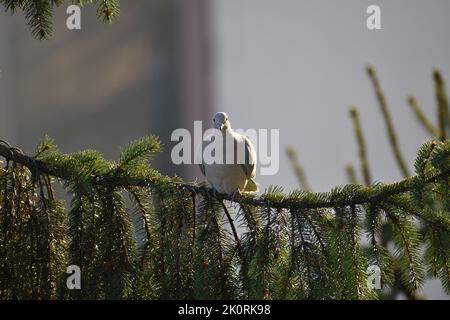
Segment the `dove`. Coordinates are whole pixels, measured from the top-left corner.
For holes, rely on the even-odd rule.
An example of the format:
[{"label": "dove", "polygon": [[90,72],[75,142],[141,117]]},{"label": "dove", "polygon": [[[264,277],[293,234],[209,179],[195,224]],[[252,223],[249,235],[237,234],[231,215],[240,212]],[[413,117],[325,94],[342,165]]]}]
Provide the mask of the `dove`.
[{"label": "dove", "polygon": [[[256,175],[256,166],[257,158],[255,150],[250,140],[245,136],[234,131],[231,127],[227,114],[223,112],[217,112],[213,119],[213,124],[214,128],[219,130],[223,137],[224,151],[223,155],[224,159],[223,163],[213,163],[209,164],[204,161],[203,156],[200,165],[201,171],[211,186],[220,193],[234,195],[243,193],[258,192],[259,188],[254,179]],[[226,148],[226,139],[232,139],[234,147],[232,151]],[[243,150],[245,158],[241,161],[237,161],[238,150]],[[234,160],[226,162],[227,152],[234,152]],[[202,145],[202,152],[211,141],[205,140]]]}]

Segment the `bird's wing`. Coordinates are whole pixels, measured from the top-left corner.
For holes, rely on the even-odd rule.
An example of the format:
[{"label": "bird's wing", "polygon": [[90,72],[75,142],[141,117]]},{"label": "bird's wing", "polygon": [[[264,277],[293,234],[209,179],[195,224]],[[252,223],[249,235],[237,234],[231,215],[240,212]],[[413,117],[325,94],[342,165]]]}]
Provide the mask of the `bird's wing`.
[{"label": "bird's wing", "polygon": [[242,135],[242,139],[244,140],[245,146],[245,163],[241,165],[242,168],[248,179],[254,178],[256,175],[256,166],[257,158],[255,150],[250,140],[246,136]]}]

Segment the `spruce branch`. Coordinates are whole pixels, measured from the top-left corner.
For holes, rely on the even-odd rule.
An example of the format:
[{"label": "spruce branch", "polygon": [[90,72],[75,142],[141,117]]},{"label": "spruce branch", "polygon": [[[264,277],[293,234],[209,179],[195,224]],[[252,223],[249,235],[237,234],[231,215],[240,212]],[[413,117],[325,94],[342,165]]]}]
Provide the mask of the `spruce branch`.
[{"label": "spruce branch", "polygon": [[381,88],[379,80],[373,67],[369,65],[366,70],[374,88],[375,93],[385,122],[388,135],[394,155],[400,170],[403,176],[406,177],[410,176],[409,170],[407,165],[401,152],[398,142],[397,135],[395,131],[393,123],[386,101],[385,97]]},{"label": "spruce branch", "polygon": [[[158,177],[154,178],[140,178],[116,175],[112,176],[99,174],[92,174],[90,178],[93,185],[116,187],[144,187],[159,188],[164,185],[169,188],[183,189],[210,197],[217,197],[217,200],[225,200],[259,207],[268,205],[273,208],[280,209],[307,209],[328,208],[357,205],[376,202],[394,195],[404,193],[412,190],[416,182],[421,179],[417,176],[406,178],[398,182],[387,184],[378,184],[368,187],[350,185],[335,188],[330,192],[309,192],[295,191],[288,195],[279,195],[275,197],[269,193],[256,197],[249,195],[241,195],[235,196],[223,194],[217,194],[213,189],[203,186],[198,186],[182,182],[176,182]],[[17,150],[4,145],[0,144],[0,155],[6,159],[20,164],[32,170],[35,168],[44,174],[64,180],[74,179],[74,173],[64,167],[59,167],[26,155]],[[449,176],[450,168],[426,178],[424,182],[428,184]]]},{"label": "spruce branch", "polygon": [[348,164],[345,168],[348,183],[353,184],[358,184],[358,182],[355,169],[353,165],[352,164]]},{"label": "spruce branch", "polygon": [[361,166],[361,170],[365,185],[368,186],[371,184],[371,178],[368,161],[365,141],[359,117],[359,113],[356,107],[350,107],[350,113],[355,132],[355,134],[359,150],[359,157]]},{"label": "spruce branch", "polygon": [[438,70],[435,70],[433,74],[435,85],[435,92],[437,104],[437,111],[439,127],[439,137],[442,141],[446,139],[446,126],[450,127],[450,112],[448,100],[446,92],[443,78]]},{"label": "spruce branch", "polygon": [[58,0],[0,0],[0,4],[4,6],[6,10],[14,14],[19,10],[23,10],[29,26],[34,37],[39,40],[44,40],[49,38],[52,32],[52,20],[55,7],[59,7],[66,2],[81,6],[88,4],[97,4],[97,17],[105,22],[111,23],[119,17],[120,9],[118,0],[74,0],[70,1]]},{"label": "spruce branch", "polygon": [[302,189],[306,191],[311,191],[311,188],[308,181],[305,173],[299,161],[298,156],[296,152],[293,148],[293,147],[290,146],[286,148],[286,154],[288,157],[290,161],[295,174]]},{"label": "spruce branch", "polygon": [[27,0],[0,0],[0,4],[2,4],[5,8],[6,11],[10,11],[11,13],[15,13],[18,8],[23,8],[25,2],[29,1]]},{"label": "spruce branch", "polygon": [[387,205],[382,205],[382,208],[386,216],[392,223],[391,225],[393,230],[394,238],[394,242],[397,247],[398,263],[400,264],[399,269],[404,271],[401,276],[401,279],[404,285],[407,286],[410,291],[415,291],[422,285],[423,279],[422,261],[420,261],[419,254],[419,243],[420,237],[411,220],[404,216],[401,211],[393,206]]},{"label": "spruce branch", "polygon": [[25,13],[25,18],[27,19],[33,35],[40,40],[47,39],[51,32],[52,26],[51,16],[52,18],[52,8],[53,4],[51,1],[43,0],[29,0],[24,2],[23,9]]},{"label": "spruce branch", "polygon": [[221,202],[224,213],[225,213],[232,231],[233,236],[239,253],[239,256],[242,260],[243,255],[242,251],[241,242],[235,226],[234,221],[231,216],[227,208],[223,202],[224,201]]},{"label": "spruce branch", "polygon": [[118,0],[97,0],[94,2],[98,4],[97,11],[97,17],[105,22],[112,23],[114,20],[118,18],[120,10],[119,8],[119,4]]},{"label": "spruce branch", "polygon": [[408,103],[413,110],[419,122],[420,122],[430,135],[437,138],[440,136],[439,130],[434,126],[425,114],[414,96],[409,96],[408,99]]}]

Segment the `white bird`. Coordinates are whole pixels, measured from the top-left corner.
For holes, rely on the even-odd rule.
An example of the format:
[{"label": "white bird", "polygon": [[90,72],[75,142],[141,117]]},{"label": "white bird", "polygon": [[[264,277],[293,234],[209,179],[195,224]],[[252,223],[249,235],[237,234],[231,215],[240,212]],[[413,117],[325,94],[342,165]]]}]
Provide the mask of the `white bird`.
[{"label": "white bird", "polygon": [[[223,163],[214,163],[208,164],[203,157],[200,166],[202,172],[212,187],[220,193],[236,195],[246,192],[256,192],[259,190],[258,185],[255,181],[257,156],[254,148],[251,142],[247,137],[232,130],[230,122],[226,113],[219,112],[214,115],[213,122],[214,128],[220,130],[223,138],[223,155],[224,159]],[[233,150],[227,150],[227,146],[226,139],[232,139],[234,147]],[[235,153],[232,161],[226,161],[227,153],[232,151]],[[245,158],[237,161],[239,154],[238,150],[243,150]],[[202,145],[202,156],[205,148],[211,141],[204,141]]]}]

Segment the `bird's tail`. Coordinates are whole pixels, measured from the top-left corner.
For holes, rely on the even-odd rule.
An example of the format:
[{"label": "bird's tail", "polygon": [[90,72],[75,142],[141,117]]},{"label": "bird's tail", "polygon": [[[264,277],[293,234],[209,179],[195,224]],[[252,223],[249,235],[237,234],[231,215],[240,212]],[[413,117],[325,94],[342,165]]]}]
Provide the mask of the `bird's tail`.
[{"label": "bird's tail", "polygon": [[244,189],[244,192],[257,192],[259,191],[259,187],[255,180],[251,179],[247,179],[247,182]]}]

